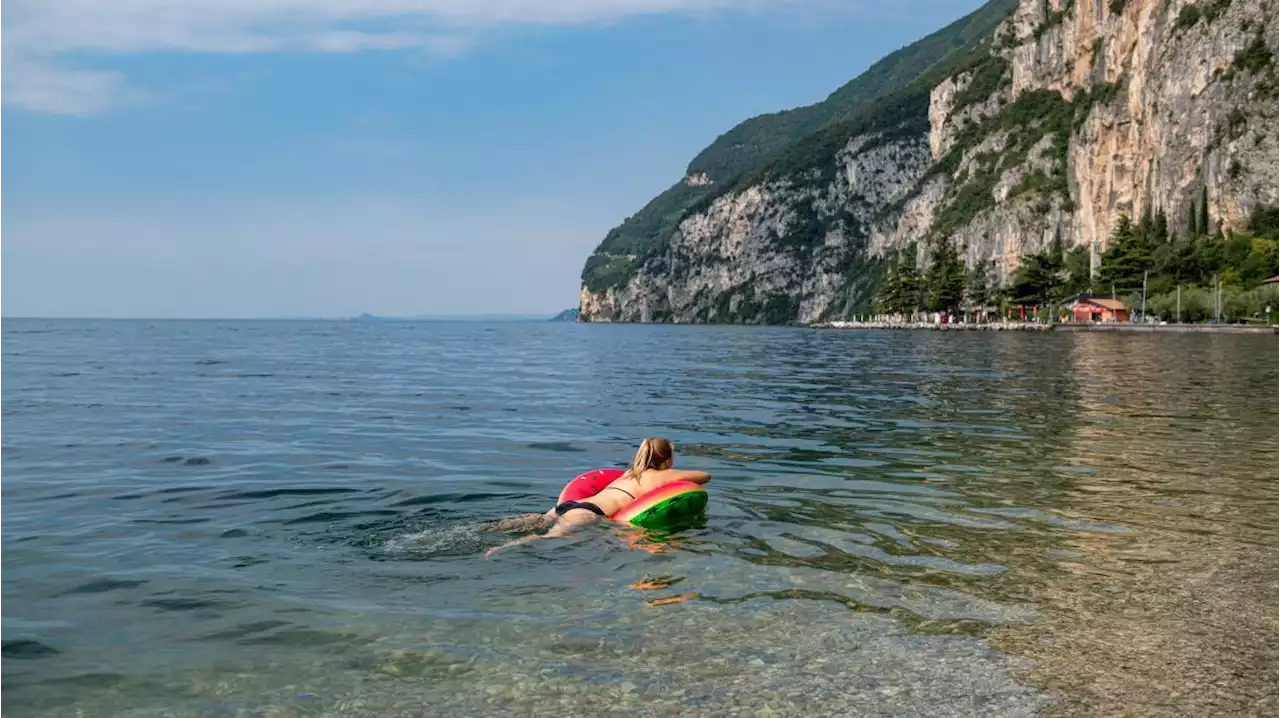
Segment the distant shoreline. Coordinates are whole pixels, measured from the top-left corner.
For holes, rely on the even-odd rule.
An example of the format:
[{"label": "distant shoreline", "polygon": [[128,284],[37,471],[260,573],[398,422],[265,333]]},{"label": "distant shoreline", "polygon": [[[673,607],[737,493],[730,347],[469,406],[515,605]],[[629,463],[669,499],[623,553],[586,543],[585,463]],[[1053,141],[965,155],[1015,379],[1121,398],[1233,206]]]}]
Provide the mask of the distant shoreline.
[{"label": "distant shoreline", "polygon": [[1274,325],[1264,326],[1229,324],[1214,325],[1202,324],[1180,324],[1158,325],[1130,324],[1099,324],[1095,325],[1062,323],[1054,326],[1056,331],[1079,332],[1096,332],[1203,333],[1271,334],[1280,333],[1280,328]]},{"label": "distant shoreline", "polygon": [[1044,324],[1031,322],[997,322],[982,324],[959,324],[863,322],[830,322],[809,325],[814,328],[841,330],[922,330],[945,331],[1030,331],[1034,332],[1055,331],[1083,333],[1092,332],[1135,333],[1218,333],[1241,334],[1280,334],[1280,327],[1231,324],[1167,324],[1163,325],[1122,323],[1079,324],[1067,323]]},{"label": "distant shoreline", "polygon": [[835,322],[778,324],[610,322],[559,321],[542,316],[406,317],[381,317],[362,320],[350,317],[329,317],[183,318],[170,317],[134,318],[99,317],[2,317],[5,322],[207,322],[353,323],[366,324],[389,323],[513,323],[527,324],[553,322],[560,323],[623,325],[753,327],[762,328],[803,328],[852,331],[858,330],[893,331],[911,330],[932,331],[984,331],[1059,332],[1169,333],[1280,334],[1280,327],[1232,324],[1184,324],[1150,325],[1125,323],[1091,324],[1015,322],[995,322],[983,324],[959,324],[864,322]]}]

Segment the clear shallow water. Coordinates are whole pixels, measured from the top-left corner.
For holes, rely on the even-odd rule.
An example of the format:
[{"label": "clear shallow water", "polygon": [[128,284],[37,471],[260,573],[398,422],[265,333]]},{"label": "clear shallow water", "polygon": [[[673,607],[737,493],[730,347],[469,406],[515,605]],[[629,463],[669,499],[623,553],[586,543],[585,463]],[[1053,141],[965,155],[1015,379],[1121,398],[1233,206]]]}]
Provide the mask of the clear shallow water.
[{"label": "clear shallow water", "polygon": [[[6,715],[510,715],[593,714],[967,715],[1276,712],[1277,349],[1274,337],[869,333],[774,329],[538,324],[4,321],[3,326],[3,615]],[[544,509],[567,479],[588,468],[623,464],[644,435],[673,437],[681,464],[714,473],[707,524],[668,538],[604,529],[483,560],[482,550],[509,537],[478,532],[479,520]]]}]

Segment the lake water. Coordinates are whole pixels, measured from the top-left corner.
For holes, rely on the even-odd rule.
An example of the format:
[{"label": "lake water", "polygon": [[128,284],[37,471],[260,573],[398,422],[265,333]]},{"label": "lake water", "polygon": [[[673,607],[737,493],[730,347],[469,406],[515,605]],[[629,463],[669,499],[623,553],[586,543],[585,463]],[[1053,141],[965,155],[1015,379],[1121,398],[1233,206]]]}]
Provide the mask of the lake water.
[{"label": "lake water", "polygon": [[[3,712],[11,716],[618,715],[788,715],[1273,714],[1277,711],[1277,340],[1267,336],[844,332],[775,328],[608,326],[545,323],[3,321]],[[706,524],[667,537],[602,528],[483,559],[484,549],[510,537],[479,532],[477,521],[546,508],[566,480],[589,468],[623,465],[647,435],[671,436],[681,465],[714,473]]]}]

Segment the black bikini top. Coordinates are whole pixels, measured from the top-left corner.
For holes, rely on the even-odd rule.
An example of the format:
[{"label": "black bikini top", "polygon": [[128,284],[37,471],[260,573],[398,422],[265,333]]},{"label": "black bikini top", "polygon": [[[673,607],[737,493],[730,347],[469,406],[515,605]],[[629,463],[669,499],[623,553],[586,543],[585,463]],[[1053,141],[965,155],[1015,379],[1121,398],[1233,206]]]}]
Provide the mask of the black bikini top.
[{"label": "black bikini top", "polygon": [[607,486],[606,489],[614,489],[622,492],[626,494],[634,501],[636,497],[632,494],[624,489],[614,486]]}]

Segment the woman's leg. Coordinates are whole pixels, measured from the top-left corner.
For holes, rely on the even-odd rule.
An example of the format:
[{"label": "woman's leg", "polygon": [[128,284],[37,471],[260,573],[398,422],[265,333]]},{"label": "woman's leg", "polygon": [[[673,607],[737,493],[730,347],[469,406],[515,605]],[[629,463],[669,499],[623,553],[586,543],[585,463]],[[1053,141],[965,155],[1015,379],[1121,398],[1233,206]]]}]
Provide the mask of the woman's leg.
[{"label": "woman's leg", "polygon": [[582,527],[595,522],[598,517],[595,513],[585,509],[571,509],[561,516],[546,534],[531,534],[486,551],[485,557],[488,558],[501,551],[511,547],[527,544],[541,539],[565,536]]},{"label": "woman's leg", "polygon": [[526,532],[544,529],[552,524],[554,520],[553,515],[543,514],[522,514],[485,522],[480,525],[480,530],[487,532]]}]

